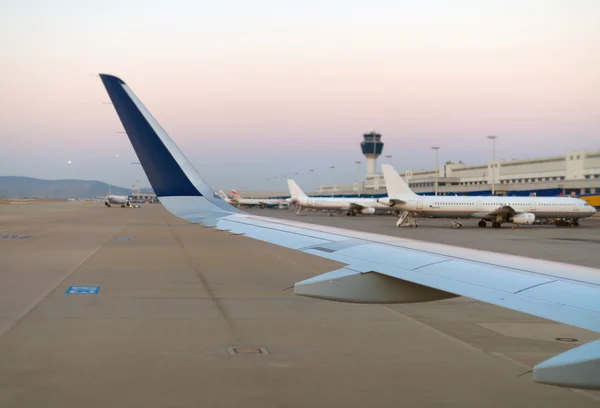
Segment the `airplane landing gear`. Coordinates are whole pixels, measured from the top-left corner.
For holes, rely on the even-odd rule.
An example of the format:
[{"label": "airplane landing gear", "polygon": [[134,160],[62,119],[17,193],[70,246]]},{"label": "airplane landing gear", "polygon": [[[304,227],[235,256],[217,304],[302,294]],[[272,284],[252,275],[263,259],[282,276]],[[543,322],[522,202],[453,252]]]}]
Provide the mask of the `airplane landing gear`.
[{"label": "airplane landing gear", "polygon": [[499,228],[501,227],[501,223],[497,221],[495,221],[492,223],[492,227],[495,228]]},{"label": "airplane landing gear", "polygon": [[478,226],[481,228],[486,228],[487,224],[484,220],[481,220],[478,222]]},{"label": "airplane landing gear", "polygon": [[564,219],[559,219],[555,221],[555,225],[561,227],[576,227],[580,226],[579,221],[578,219],[566,219],[562,218]]}]

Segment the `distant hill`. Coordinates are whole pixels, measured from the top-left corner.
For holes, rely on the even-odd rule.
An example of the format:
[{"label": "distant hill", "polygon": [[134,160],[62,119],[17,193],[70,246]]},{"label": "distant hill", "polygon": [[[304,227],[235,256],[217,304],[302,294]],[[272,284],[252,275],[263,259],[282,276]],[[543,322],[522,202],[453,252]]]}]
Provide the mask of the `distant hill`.
[{"label": "distant hill", "polygon": [[[75,179],[53,180],[48,180],[16,176],[0,176],[0,197],[39,198],[93,198],[101,196],[106,196],[109,190],[109,184],[94,180],[79,180]],[[127,195],[131,194],[131,189],[115,186],[111,186],[111,193],[118,195]],[[141,189],[141,193],[148,192],[152,192],[152,189]]]}]

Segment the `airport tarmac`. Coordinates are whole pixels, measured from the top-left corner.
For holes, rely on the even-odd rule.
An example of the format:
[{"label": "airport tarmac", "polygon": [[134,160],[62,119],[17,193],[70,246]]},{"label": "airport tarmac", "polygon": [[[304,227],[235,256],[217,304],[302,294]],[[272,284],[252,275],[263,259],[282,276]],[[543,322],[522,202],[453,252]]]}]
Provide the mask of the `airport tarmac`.
[{"label": "airport tarmac", "polygon": [[[420,304],[386,306],[344,304],[295,296],[288,288],[296,282],[339,267],[337,263],[176,219],[159,205],[144,205],[140,209],[104,207],[102,202],[53,202],[0,205],[0,252],[0,407],[365,407],[586,407],[599,406],[600,393],[569,390],[532,383],[530,374],[519,376],[535,363],[599,337],[593,333],[463,298]],[[591,220],[579,228],[528,227],[496,230],[432,228],[439,220],[423,222],[418,229],[397,229],[394,217],[329,217],[314,213],[301,218],[287,210],[251,210],[260,215],[286,217],[368,231],[520,254],[600,267],[597,237],[600,225]],[[98,294],[67,294],[72,285],[98,287]]]}]

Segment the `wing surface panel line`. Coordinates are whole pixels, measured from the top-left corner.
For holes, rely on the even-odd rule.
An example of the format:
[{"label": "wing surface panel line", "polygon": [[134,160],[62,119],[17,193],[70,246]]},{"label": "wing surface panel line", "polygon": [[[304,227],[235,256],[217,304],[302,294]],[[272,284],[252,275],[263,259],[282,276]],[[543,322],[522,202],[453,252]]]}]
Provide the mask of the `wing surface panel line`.
[{"label": "wing surface panel line", "polygon": [[411,269],[411,271],[417,271],[423,268],[438,264],[453,261],[450,259],[444,259],[446,260],[442,260],[433,262]]},{"label": "wing surface panel line", "polygon": [[525,291],[538,287],[552,283],[557,282],[557,280],[553,280],[553,281],[544,282],[522,289],[521,289],[518,291],[514,292],[514,294],[518,294]]}]

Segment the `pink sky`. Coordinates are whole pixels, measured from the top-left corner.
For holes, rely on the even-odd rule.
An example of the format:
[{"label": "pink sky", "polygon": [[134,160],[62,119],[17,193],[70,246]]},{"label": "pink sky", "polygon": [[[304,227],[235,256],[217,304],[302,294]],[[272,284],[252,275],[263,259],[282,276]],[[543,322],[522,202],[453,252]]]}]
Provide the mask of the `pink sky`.
[{"label": "pink sky", "polygon": [[[227,6],[193,1],[157,2],[61,2],[25,1],[4,7],[0,20],[0,90],[0,139],[0,175],[22,175],[45,178],[92,178],[127,187],[144,176],[140,168],[129,163],[137,160],[115,114],[96,73],[113,73],[126,81],[214,188],[285,188],[281,176],[299,173],[298,179],[310,188],[333,181],[327,166],[336,164],[335,182],[350,183],[356,178],[355,160],[361,160],[359,145],[363,131],[374,128],[383,133],[384,151],[399,170],[433,167],[435,160],[429,146],[441,145],[440,160],[460,160],[470,163],[485,163],[492,154],[487,134],[498,134],[498,158],[520,158],[564,154],[568,149],[599,148],[600,115],[600,2],[596,1],[435,1],[303,2],[227,2]],[[279,185],[265,180],[278,175]],[[309,179],[309,168],[317,169]]]}]

